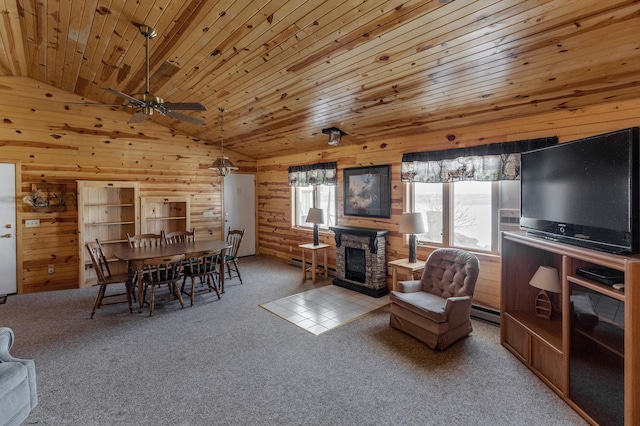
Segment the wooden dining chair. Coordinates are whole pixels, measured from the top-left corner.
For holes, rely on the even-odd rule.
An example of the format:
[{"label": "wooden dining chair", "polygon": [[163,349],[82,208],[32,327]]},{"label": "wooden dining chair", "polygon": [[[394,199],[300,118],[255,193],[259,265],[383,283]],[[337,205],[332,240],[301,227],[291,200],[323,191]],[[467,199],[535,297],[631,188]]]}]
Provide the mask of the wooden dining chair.
[{"label": "wooden dining chair", "polygon": [[195,227],[190,231],[177,231],[166,233],[164,236],[164,244],[171,244],[181,242],[188,242],[195,241]]},{"label": "wooden dining chair", "polygon": [[[90,256],[96,275],[99,287],[98,294],[94,303],[90,318],[92,319],[97,309],[104,305],[118,304],[128,302],[130,312],[132,312],[132,299],[133,285],[136,275],[135,273],[111,274],[107,259],[98,238],[95,242],[89,242],[85,244]],[[106,294],[107,287],[112,285],[125,285],[125,293]],[[126,295],[126,300],[111,301],[105,304],[103,299],[109,299],[123,296]]]},{"label": "wooden dining chair", "polygon": [[146,234],[139,234],[131,236],[129,233],[126,234],[128,243],[131,248],[142,247],[149,247],[158,246],[164,244],[165,240],[165,236],[163,231],[159,234],[148,233]]},{"label": "wooden dining chair", "polygon": [[[130,248],[143,247],[152,247],[159,246],[164,244],[165,238],[164,231],[161,231],[160,234],[149,233],[143,234],[139,234],[131,236],[129,233],[126,234],[128,243]],[[132,289],[132,293],[134,301],[136,301],[137,280],[135,280]],[[127,263],[127,269],[131,272],[135,272],[131,270],[132,267],[130,263]]]},{"label": "wooden dining chair", "polygon": [[225,264],[225,267],[227,271],[228,277],[230,279],[236,276],[239,278],[241,285],[243,282],[239,271],[238,264],[238,260],[237,255],[245,230],[236,229],[236,230],[229,229],[226,240],[232,247],[227,250],[224,260]]},{"label": "wooden dining chair", "polygon": [[[143,260],[144,270],[143,276],[144,294],[145,299],[147,290],[151,286],[149,305],[149,316],[153,316],[154,307],[156,302],[163,302],[178,299],[182,309],[184,305],[180,290],[177,283],[180,277],[183,265],[182,262],[185,258],[184,254],[169,256],[147,259]],[[166,284],[170,289],[170,295],[156,301],[155,294],[156,287],[160,286]]]},{"label": "wooden dining chair", "polygon": [[[216,293],[219,300],[220,299],[219,280],[219,273],[217,269],[218,262],[217,255],[211,252],[205,252],[196,257],[187,260],[188,264],[184,266],[183,273],[183,281],[181,291],[185,294],[189,294],[191,305],[193,307],[195,290],[195,279],[198,278],[201,285],[206,287],[199,291],[206,291],[211,292],[213,289]],[[185,286],[187,278],[191,278],[191,289],[189,293],[185,292]]]}]

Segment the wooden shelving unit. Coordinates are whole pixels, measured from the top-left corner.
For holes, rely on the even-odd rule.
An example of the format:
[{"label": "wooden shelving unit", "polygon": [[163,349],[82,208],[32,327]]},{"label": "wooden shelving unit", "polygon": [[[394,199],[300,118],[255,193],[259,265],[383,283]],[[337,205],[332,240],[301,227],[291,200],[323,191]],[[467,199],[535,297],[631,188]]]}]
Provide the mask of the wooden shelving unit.
[{"label": "wooden shelving unit", "polygon": [[[640,420],[640,336],[636,336],[640,331],[640,256],[620,256],[527,236],[520,232],[507,232],[502,235],[501,276],[501,343],[591,424],[638,424]],[[597,323],[614,330],[613,334],[601,336],[599,329],[580,328],[580,323],[576,318],[573,297],[589,294],[589,299],[605,299],[623,311],[623,319],[616,325],[597,312]],[[554,312],[549,321],[535,316],[535,302],[538,290],[528,284],[540,265],[557,268],[562,284],[562,293],[553,295],[552,304]],[[604,268],[624,271],[625,292],[575,274],[578,268]],[[609,385],[618,390],[620,397],[612,402],[611,393],[603,383],[584,384],[590,381],[576,379],[593,373],[589,367],[608,369],[612,372],[606,379],[611,378]],[[583,365],[582,355],[592,356],[597,353],[610,354],[613,363],[603,360],[591,365]],[[583,394],[589,394],[589,403],[584,403]],[[586,373],[580,377],[581,369]],[[618,364],[619,368],[610,364]]]},{"label": "wooden shelving unit", "polygon": [[115,245],[127,243],[126,234],[138,234],[140,229],[139,208],[139,186],[137,182],[102,181],[77,181],[79,264],[79,287],[87,287],[96,283],[95,274],[85,244],[90,241],[100,240],[110,265],[111,272],[115,274],[126,271],[126,264],[112,256]]},{"label": "wooden shelving unit", "polygon": [[162,230],[166,233],[177,231],[181,231],[190,230],[190,205],[189,198],[185,197],[169,196],[170,197],[155,196],[151,197],[141,197],[141,233],[150,233],[159,234]]}]

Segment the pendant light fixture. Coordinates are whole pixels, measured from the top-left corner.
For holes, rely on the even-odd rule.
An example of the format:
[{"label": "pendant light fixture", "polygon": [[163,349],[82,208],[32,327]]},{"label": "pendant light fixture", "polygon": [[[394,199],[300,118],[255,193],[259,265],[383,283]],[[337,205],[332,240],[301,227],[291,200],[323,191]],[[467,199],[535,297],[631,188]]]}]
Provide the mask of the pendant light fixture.
[{"label": "pendant light fixture", "polygon": [[331,127],[331,128],[322,129],[322,133],[324,134],[328,134],[329,135],[329,139],[328,144],[334,146],[340,146],[341,144],[341,137],[346,134],[346,133],[339,129],[335,127]]},{"label": "pendant light fixture", "polygon": [[227,111],[223,108],[219,108],[220,114],[220,125],[221,153],[220,157],[215,160],[209,167],[209,169],[215,170],[218,175],[223,177],[228,175],[234,170],[238,170],[238,168],[232,163],[228,157],[224,156],[224,129],[223,125],[224,121],[224,113]]}]

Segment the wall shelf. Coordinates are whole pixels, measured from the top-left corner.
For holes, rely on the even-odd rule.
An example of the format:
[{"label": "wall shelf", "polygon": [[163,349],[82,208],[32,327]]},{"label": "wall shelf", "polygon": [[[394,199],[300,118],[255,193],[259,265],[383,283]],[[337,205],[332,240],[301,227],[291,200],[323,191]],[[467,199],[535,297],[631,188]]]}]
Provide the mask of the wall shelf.
[{"label": "wall shelf", "polygon": [[142,197],[140,201],[141,207],[141,233],[147,233],[160,234],[163,230],[165,233],[190,230],[190,205],[189,198],[177,196],[154,196],[152,197]]}]

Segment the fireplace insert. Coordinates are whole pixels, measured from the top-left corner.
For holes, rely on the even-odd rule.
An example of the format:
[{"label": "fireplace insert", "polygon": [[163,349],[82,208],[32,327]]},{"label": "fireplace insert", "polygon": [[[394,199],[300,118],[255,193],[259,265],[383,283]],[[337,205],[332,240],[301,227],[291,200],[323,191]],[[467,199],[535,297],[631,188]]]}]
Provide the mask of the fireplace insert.
[{"label": "fireplace insert", "polygon": [[366,265],[365,250],[349,247],[345,247],[345,252],[346,262],[345,269],[345,277],[351,280],[364,283],[366,282]]}]

